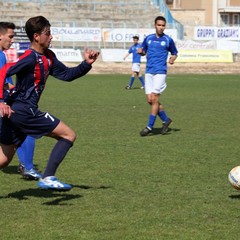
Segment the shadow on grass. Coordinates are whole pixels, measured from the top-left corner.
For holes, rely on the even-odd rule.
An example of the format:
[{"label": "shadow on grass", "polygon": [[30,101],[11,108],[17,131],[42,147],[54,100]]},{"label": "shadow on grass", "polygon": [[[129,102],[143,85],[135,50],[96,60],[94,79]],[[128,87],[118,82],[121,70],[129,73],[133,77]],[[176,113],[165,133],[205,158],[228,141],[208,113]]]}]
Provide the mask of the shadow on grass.
[{"label": "shadow on grass", "polygon": [[29,200],[29,197],[48,198],[46,199],[51,198],[51,201],[45,202],[44,201],[43,205],[70,205],[65,202],[73,199],[80,198],[83,196],[81,195],[75,194],[71,194],[64,192],[59,192],[52,190],[47,190],[35,189],[31,188],[29,189],[21,190],[16,192],[10,193],[6,196],[0,196],[0,200],[2,198],[15,198],[19,200]]},{"label": "shadow on grass", "polygon": [[[45,190],[37,188],[29,188],[31,189],[26,189],[11,193],[5,196],[0,196],[0,199],[7,198],[15,198],[21,201],[22,200],[29,200],[30,197],[44,198],[49,199],[51,198],[51,200],[43,203],[43,205],[70,205],[67,201],[83,197],[82,195],[76,194],[71,194],[65,191],[49,190]],[[98,189],[108,189],[111,187],[101,186],[97,187],[93,187],[85,185],[73,185],[72,184],[73,188],[87,189],[93,189],[91,188]]]},{"label": "shadow on grass", "polygon": [[112,187],[109,186],[105,186],[101,185],[98,187],[93,187],[85,185],[75,185],[71,184],[74,188],[87,189],[108,189]]},{"label": "shadow on grass", "polygon": [[231,195],[228,197],[232,199],[236,199],[240,200],[240,194],[236,195]]},{"label": "shadow on grass", "polygon": [[125,89],[129,91],[136,90],[142,90],[144,93],[144,89],[141,89],[141,87],[133,87],[130,89],[126,89],[126,86]]},{"label": "shadow on grass", "polygon": [[[162,128],[153,128],[152,130],[152,134],[151,134],[147,136],[162,135],[161,132]],[[164,136],[167,135],[169,135],[173,133],[173,132],[177,132],[181,130],[180,129],[174,128],[168,128],[167,133],[164,134]]]}]

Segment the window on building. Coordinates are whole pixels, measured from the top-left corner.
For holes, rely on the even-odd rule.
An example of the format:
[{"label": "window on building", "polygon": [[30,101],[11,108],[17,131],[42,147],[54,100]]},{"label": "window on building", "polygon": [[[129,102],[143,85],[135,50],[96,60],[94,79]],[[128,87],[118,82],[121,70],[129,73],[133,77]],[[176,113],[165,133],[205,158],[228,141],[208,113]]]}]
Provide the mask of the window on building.
[{"label": "window on building", "polygon": [[169,4],[173,4],[173,0],[166,0],[166,3]]},{"label": "window on building", "polygon": [[240,15],[238,14],[233,14],[233,22],[232,20],[233,24],[234,25],[239,25],[240,23]]},{"label": "window on building", "polygon": [[221,25],[222,25],[224,26],[229,25],[229,15],[227,14],[221,14]]}]

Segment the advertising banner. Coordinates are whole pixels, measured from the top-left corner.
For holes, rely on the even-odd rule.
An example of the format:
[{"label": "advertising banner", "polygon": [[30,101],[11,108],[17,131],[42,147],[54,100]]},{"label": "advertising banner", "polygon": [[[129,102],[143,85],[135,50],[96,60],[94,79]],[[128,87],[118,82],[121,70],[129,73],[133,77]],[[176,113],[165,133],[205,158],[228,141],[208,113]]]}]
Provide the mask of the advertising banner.
[{"label": "advertising banner", "polygon": [[80,49],[76,50],[72,49],[59,49],[53,48],[55,49],[51,49],[56,55],[59,60],[63,62],[82,62],[83,60]]},{"label": "advertising banner", "polygon": [[240,28],[238,27],[208,27],[202,26],[204,27],[199,26],[194,28],[194,39],[197,40],[218,40],[222,39],[229,40],[239,40],[240,38]]},{"label": "advertising banner", "polygon": [[[100,56],[101,56],[103,61],[106,62],[124,62],[123,57],[124,59],[124,57],[128,51],[129,50],[123,49],[101,49],[101,52]],[[127,62],[131,62],[132,60],[132,55],[133,54],[129,55],[125,61]],[[145,57],[141,57],[141,62],[146,62],[146,57],[144,56]]]},{"label": "advertising banner", "polygon": [[196,41],[188,40],[184,41],[180,40],[176,40],[178,41],[175,41],[176,46],[178,50],[212,50],[216,49],[216,41],[209,41],[205,42],[201,41]]},{"label": "advertising banner", "polygon": [[[133,42],[133,41],[132,37],[135,35],[139,36],[139,42],[142,42],[146,36],[150,34],[155,33],[155,29],[137,29],[119,28],[115,29],[109,28],[105,28],[103,29],[102,30],[102,37],[104,42]],[[175,29],[167,29],[163,32],[173,38],[175,41],[177,38],[177,30]]]},{"label": "advertising banner", "polygon": [[13,62],[17,60],[18,59],[18,55],[17,50],[16,48],[11,48],[9,49],[4,51],[4,52],[6,56],[7,62]]},{"label": "advertising banner", "polygon": [[51,27],[51,33],[53,37],[53,41],[78,41],[101,42],[101,29],[99,28],[77,28],[57,27]]},{"label": "advertising banner", "polygon": [[213,62],[217,63],[218,62],[233,62],[233,60],[232,51],[226,50],[180,50],[178,54],[178,58],[177,58],[176,62]]}]

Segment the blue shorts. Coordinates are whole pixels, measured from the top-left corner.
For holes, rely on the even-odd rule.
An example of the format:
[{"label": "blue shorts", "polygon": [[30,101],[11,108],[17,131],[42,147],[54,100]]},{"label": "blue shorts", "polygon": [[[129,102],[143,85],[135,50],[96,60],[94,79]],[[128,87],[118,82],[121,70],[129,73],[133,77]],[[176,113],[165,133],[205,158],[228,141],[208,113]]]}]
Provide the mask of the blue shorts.
[{"label": "blue shorts", "polygon": [[[29,135],[35,138],[39,138],[47,135],[51,133],[56,127],[59,124],[60,120],[54,116],[49,114],[48,112],[42,112],[36,107],[32,107],[32,106],[16,102],[11,107],[14,112],[11,116],[10,120],[6,119],[6,124],[4,121],[0,131],[1,140],[0,138],[1,143],[6,144],[14,144],[18,145],[22,143],[27,135]],[[5,132],[11,133],[11,139]],[[1,134],[2,131],[5,134]]]}]

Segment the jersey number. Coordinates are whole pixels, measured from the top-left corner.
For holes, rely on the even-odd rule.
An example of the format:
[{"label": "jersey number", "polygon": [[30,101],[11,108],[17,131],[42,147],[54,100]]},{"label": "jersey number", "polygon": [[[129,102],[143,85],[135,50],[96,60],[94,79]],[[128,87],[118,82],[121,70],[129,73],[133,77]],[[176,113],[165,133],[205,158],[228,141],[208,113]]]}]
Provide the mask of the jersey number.
[{"label": "jersey number", "polygon": [[54,122],[54,118],[48,113],[46,113],[45,116],[45,118],[50,118],[52,122]]}]

